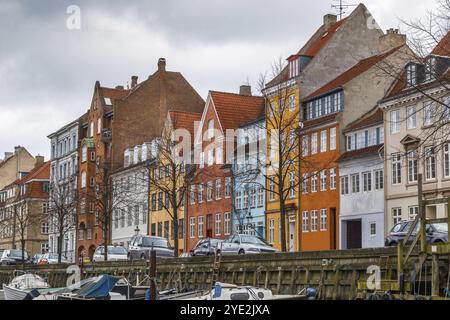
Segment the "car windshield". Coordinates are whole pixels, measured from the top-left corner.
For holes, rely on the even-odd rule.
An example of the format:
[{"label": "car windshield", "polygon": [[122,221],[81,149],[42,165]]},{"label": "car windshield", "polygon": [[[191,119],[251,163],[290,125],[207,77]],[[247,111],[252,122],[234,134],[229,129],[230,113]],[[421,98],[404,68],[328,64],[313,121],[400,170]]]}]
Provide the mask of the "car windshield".
[{"label": "car windshield", "polygon": [[165,239],[158,239],[146,237],[145,236],[142,240],[142,246],[147,247],[155,247],[168,248],[168,241]]},{"label": "car windshield", "polygon": [[263,245],[267,245],[267,243],[262,239],[258,237],[254,236],[242,235],[241,238],[241,243],[252,244]]},{"label": "car windshield", "polygon": [[406,224],[404,223],[400,223],[396,224],[392,229],[391,232],[400,232]]},{"label": "car windshield", "polygon": [[448,231],[448,224],[446,223],[436,223],[431,225],[436,229],[437,232],[443,233],[447,233]]},{"label": "car windshield", "polygon": [[122,255],[126,255],[127,253],[126,249],[122,247],[108,247],[108,253],[111,254]]},{"label": "car windshield", "polygon": [[[20,250],[13,249],[11,250],[10,251],[10,256],[15,257],[20,257],[21,259],[22,255],[22,251]],[[24,257],[27,258],[28,258],[27,252],[24,252]]]}]

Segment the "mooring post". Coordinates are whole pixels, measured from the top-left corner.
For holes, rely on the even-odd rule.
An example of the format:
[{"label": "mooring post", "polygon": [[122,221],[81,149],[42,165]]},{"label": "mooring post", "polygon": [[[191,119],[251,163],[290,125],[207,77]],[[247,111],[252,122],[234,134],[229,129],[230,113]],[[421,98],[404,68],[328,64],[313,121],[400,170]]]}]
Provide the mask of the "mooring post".
[{"label": "mooring post", "polygon": [[439,255],[433,252],[432,257],[432,284],[431,282],[432,288],[432,294],[431,292],[432,297],[438,297],[440,293],[440,287],[439,268]]},{"label": "mooring post", "polygon": [[420,245],[420,249],[421,253],[427,252],[426,248],[427,244],[426,243],[426,210],[425,203],[423,199],[422,180],[422,174],[418,174],[418,203],[420,219],[420,238],[421,240]]},{"label": "mooring post", "polygon": [[397,276],[399,284],[400,285],[401,278],[404,272],[403,269],[403,242],[401,241],[400,240],[397,246]]},{"label": "mooring post", "polygon": [[153,249],[150,252],[150,266],[149,270],[150,276],[150,300],[156,300],[156,253]]}]

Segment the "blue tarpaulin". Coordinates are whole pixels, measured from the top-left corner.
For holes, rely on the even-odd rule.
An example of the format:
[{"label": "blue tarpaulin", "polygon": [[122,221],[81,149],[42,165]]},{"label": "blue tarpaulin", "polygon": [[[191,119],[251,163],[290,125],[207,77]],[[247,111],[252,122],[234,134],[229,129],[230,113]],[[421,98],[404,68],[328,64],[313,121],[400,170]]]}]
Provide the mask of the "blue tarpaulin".
[{"label": "blue tarpaulin", "polygon": [[100,277],[94,278],[92,282],[87,283],[75,292],[78,296],[89,299],[95,299],[104,298],[108,297],[110,291],[113,289],[119,278],[107,275],[101,275]]}]

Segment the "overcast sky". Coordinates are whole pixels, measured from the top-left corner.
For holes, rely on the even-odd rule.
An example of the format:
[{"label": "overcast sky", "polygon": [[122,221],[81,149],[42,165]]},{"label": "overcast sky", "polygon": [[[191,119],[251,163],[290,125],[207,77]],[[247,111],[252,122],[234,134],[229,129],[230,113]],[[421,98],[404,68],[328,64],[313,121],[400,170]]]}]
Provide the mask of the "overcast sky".
[{"label": "overcast sky", "polygon": [[[36,0],[20,1],[0,0],[0,158],[17,145],[25,146],[34,156],[39,153],[48,157],[50,149],[47,135],[73,120],[85,112],[90,103],[95,81],[99,80],[103,86],[128,85],[131,75],[138,75],[141,81],[155,72],[158,57],[166,57],[168,70],[181,72],[204,99],[209,89],[236,92],[240,84],[248,81],[255,86],[260,74],[268,70],[272,62],[280,57],[284,58],[297,51],[320,25],[324,14],[333,12],[331,6],[332,0],[307,1],[299,0],[171,0],[160,1],[152,0],[76,1]],[[399,18],[410,20],[423,17],[428,9],[435,7],[435,0],[362,0],[382,29],[402,28]],[[77,5],[81,10],[81,28],[73,30],[67,28],[67,8],[71,5]]]}]

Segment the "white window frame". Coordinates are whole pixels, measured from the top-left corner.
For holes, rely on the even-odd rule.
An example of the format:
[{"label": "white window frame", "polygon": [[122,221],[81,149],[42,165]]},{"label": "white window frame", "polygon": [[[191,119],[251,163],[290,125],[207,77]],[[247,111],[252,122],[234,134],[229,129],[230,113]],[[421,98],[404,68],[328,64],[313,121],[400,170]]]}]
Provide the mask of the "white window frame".
[{"label": "white window frame", "polygon": [[337,128],[335,127],[331,128],[330,129],[330,150],[336,150],[337,144]]},{"label": "white window frame", "polygon": [[318,140],[318,136],[317,132],[316,132],[311,135],[311,154],[317,154],[318,152],[318,144],[317,146]]},{"label": "white window frame", "polygon": [[390,122],[391,134],[396,134],[400,132],[400,110],[394,110],[390,112]]},{"label": "white window frame", "polygon": [[316,210],[311,210],[311,232],[317,232],[318,230],[318,211]]},{"label": "white window frame", "polygon": [[309,232],[309,212],[307,211],[303,211],[302,214],[302,232],[305,233]]},{"label": "white window frame", "polygon": [[394,226],[400,222],[402,221],[402,208],[400,207],[393,207],[391,213],[392,211],[392,217],[394,225]]},{"label": "white window frame", "polygon": [[322,130],[320,134],[320,151],[321,153],[325,153],[327,150],[327,130]]},{"label": "white window frame", "polygon": [[215,218],[215,234],[216,236],[220,236],[222,232],[221,231],[221,213],[216,213]]},{"label": "white window frame", "polygon": [[417,125],[417,119],[416,106],[410,106],[408,107],[407,108],[407,130],[416,129]]},{"label": "white window frame", "polygon": [[195,217],[191,217],[190,220],[190,237],[191,239],[195,238]]},{"label": "white window frame", "polygon": [[196,217],[198,218],[198,228],[197,226],[198,238],[200,239],[204,237],[203,231],[204,229],[204,218],[205,217],[201,216]]},{"label": "white window frame", "polygon": [[337,179],[336,168],[331,168],[330,171],[330,190],[336,190],[337,186]]},{"label": "white window frame", "polygon": [[321,209],[320,212],[320,231],[327,231],[327,226],[328,222],[327,215],[327,209]]}]

